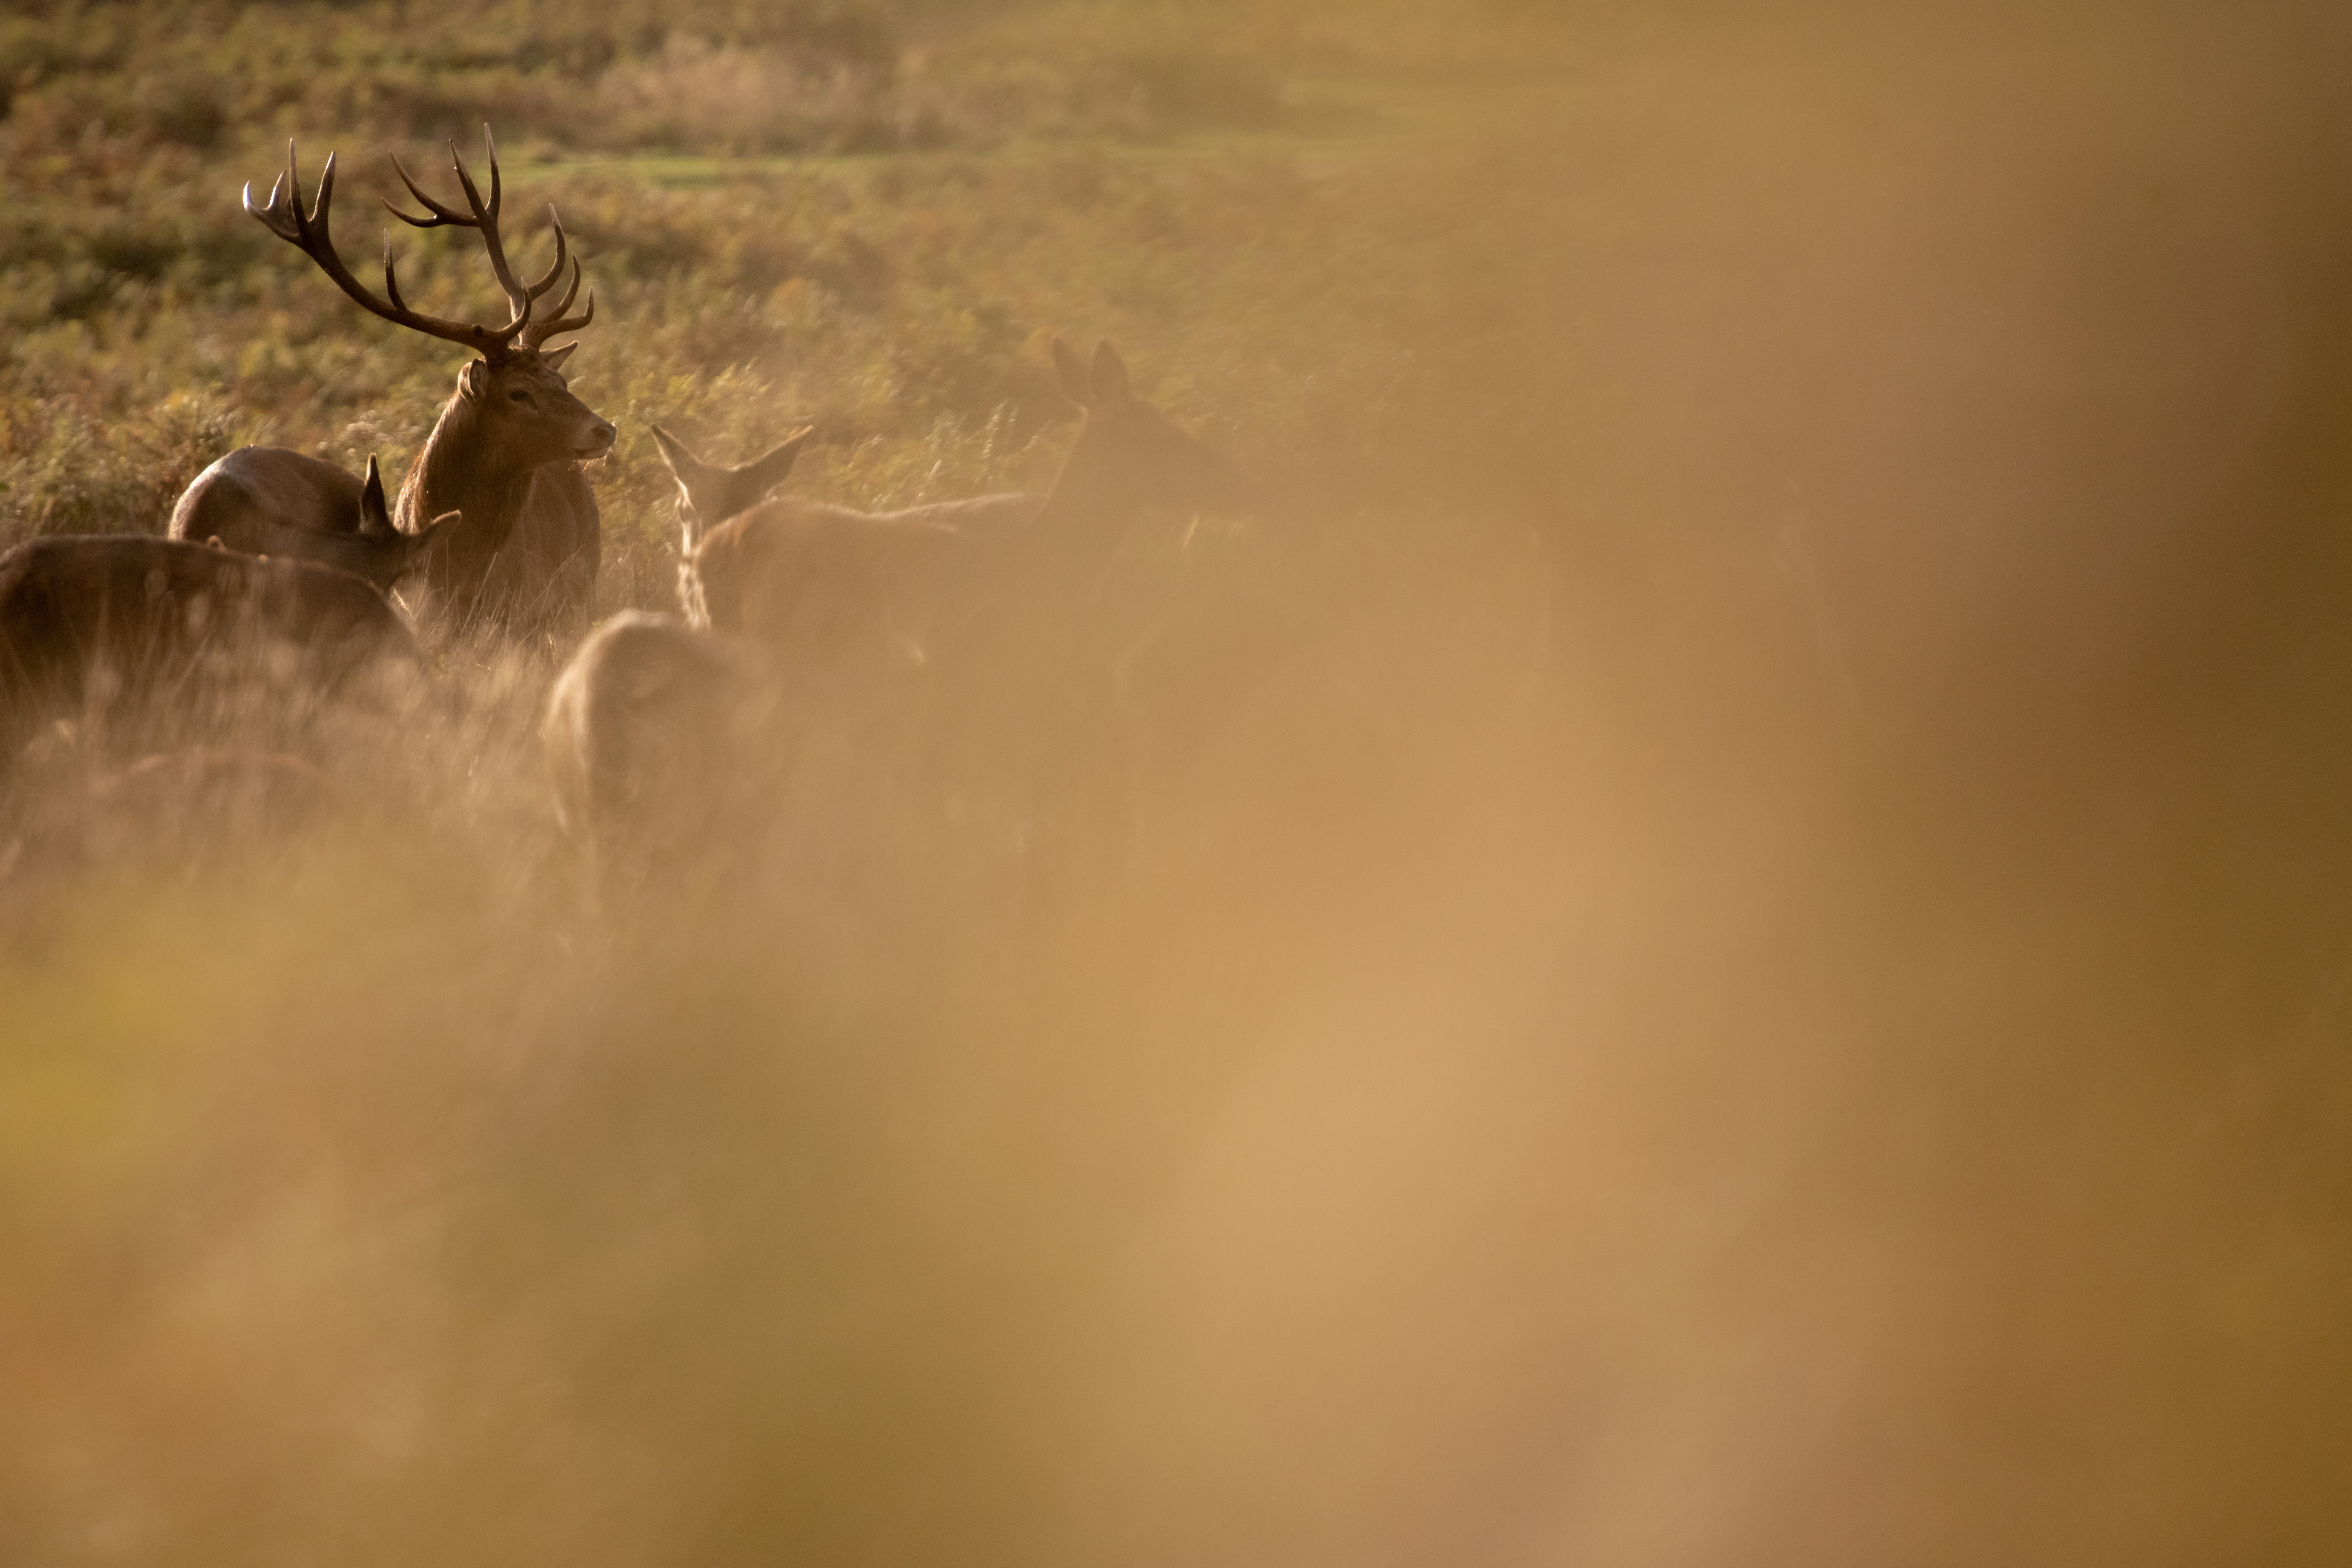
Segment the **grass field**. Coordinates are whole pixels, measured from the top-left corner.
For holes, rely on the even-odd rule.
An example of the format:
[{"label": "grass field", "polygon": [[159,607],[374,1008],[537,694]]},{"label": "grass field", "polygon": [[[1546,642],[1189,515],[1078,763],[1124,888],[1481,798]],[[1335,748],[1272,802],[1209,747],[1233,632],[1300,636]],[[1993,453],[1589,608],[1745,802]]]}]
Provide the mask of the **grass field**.
[{"label": "grass field", "polygon": [[[1146,395],[1251,473],[1250,515],[1155,521],[1127,544],[1135,643],[1168,651],[1171,700],[1137,707],[1076,868],[1037,870],[1056,826],[971,814],[891,758],[867,690],[807,697],[772,818],[724,895],[598,909],[551,815],[534,726],[562,647],[436,647],[427,698],[188,720],[304,752],[334,783],[297,821],[239,795],[139,795],[121,776],[146,738],[46,734],[0,807],[0,1562],[36,1564],[1009,1563],[1642,1564],[2333,1562],[2347,1550],[2352,1079],[2352,37],[2315,6],[1972,8],[1139,4],[172,4],[18,6],[0,29],[0,547],[42,532],[158,531],[182,485],[226,448],[258,439],[404,468],[462,357],[364,315],[237,206],[239,187],[339,150],[346,256],[373,251],[364,203],[492,121],[526,258],[557,203],[598,296],[572,384],[622,435],[593,475],[606,531],[598,613],[671,603],[674,525],[653,422],[729,460],[814,422],[794,491],[878,507],[1045,481],[1070,434],[1047,343],[1115,340]],[[496,291],[466,246],[403,230],[403,283],[423,310],[486,313]]]}]

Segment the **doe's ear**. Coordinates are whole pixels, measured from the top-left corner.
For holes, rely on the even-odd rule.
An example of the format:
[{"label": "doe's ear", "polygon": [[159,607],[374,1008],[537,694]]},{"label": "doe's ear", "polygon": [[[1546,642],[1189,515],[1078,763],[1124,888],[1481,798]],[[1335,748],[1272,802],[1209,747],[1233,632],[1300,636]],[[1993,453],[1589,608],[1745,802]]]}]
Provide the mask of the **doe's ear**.
[{"label": "doe's ear", "polygon": [[368,459],[365,478],[361,494],[358,531],[362,537],[383,538],[396,531],[391,519],[376,457],[372,453]]},{"label": "doe's ear", "polygon": [[1093,384],[1084,361],[1057,336],[1053,341],[1053,353],[1058,380],[1065,397],[1083,407],[1092,407],[1095,395]]},{"label": "doe's ear", "polygon": [[682,441],[658,426],[651,426],[650,429],[665,463],[675,477],[684,479],[688,472],[708,468]]},{"label": "doe's ear", "polygon": [[487,393],[488,368],[484,361],[478,359],[467,363],[462,369],[458,384],[460,395],[471,401],[480,401]]},{"label": "doe's ear", "polygon": [[429,541],[440,531],[462,518],[462,510],[454,510],[445,513],[422,526],[408,541],[408,559],[412,562],[419,558]]},{"label": "doe's ear", "polygon": [[802,426],[763,457],[736,471],[737,494],[747,508],[788,476],[802,447],[814,432],[815,426]]},{"label": "doe's ear", "polygon": [[578,340],[551,351],[541,351],[541,362],[547,368],[560,372],[564,363],[579,346]]},{"label": "doe's ear", "polygon": [[1107,408],[1123,406],[1131,401],[1127,366],[1108,339],[1098,341],[1094,356],[1091,379],[1094,405]]}]

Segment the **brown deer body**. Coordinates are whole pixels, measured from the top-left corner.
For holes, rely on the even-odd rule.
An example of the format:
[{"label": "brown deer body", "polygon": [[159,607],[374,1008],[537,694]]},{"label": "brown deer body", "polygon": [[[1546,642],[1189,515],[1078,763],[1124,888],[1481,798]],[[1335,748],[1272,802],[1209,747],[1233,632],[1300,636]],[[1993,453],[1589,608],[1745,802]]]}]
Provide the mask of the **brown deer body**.
[{"label": "brown deer body", "polygon": [[589,850],[601,888],[608,894],[638,891],[657,877],[675,886],[706,885],[713,868],[753,854],[748,843],[773,744],[775,689],[763,668],[732,642],[666,616],[631,610],[607,620],[584,641],[551,689],[541,735],[559,822]]},{"label": "brown deer body", "polygon": [[378,591],[354,575],[318,565],[269,560],[179,541],[123,534],[37,539],[0,555],[0,770],[4,770],[43,721],[128,705],[163,705],[192,711],[194,692],[217,678],[289,686],[299,696],[329,695],[362,668],[384,660],[421,668],[416,646],[404,622]]},{"label": "brown deer body", "polygon": [[[476,229],[511,308],[509,321],[496,328],[443,320],[409,309],[401,297],[387,239],[383,298],[361,284],[339,257],[330,232],[335,159],[329,155],[312,210],[306,215],[291,146],[288,172],[262,206],[246,190],[246,209],[310,258],[355,303],[395,323],[477,350],[403,484],[393,521],[402,531],[420,535],[434,518],[458,513],[421,552],[425,595],[436,620],[462,627],[483,622],[524,635],[585,620],[593,597],[602,535],[597,507],[579,464],[605,456],[615,439],[614,427],[572,395],[561,369],[575,344],[546,351],[549,337],[585,327],[593,320],[593,293],[579,317],[565,318],[582,283],[579,263],[572,258],[570,287],[546,320],[533,320],[536,304],[562,275],[570,252],[560,220],[555,221],[556,260],[541,279],[525,283],[509,267],[499,228],[501,187],[494,144],[486,201],[452,148],[452,163],[467,204],[463,212],[426,196],[394,158],[394,167],[428,216],[393,213],[415,227],[459,226]],[[265,447],[289,491],[297,490],[295,454]],[[296,527],[320,528],[320,514],[275,520]]]},{"label": "brown deer body", "polygon": [[1238,501],[1242,486],[1229,464],[1129,393],[1125,364],[1108,342],[1098,343],[1092,369],[1057,340],[1054,345],[1062,388],[1084,410],[1084,425],[1049,494],[1012,493],[878,513],[786,498],[760,501],[758,495],[785,477],[806,430],[752,465],[730,470],[705,463],[664,430],[656,437],[679,486],[679,513],[685,533],[680,589],[689,615],[716,629],[752,637],[801,668],[864,664],[877,655],[920,664],[994,605],[1029,598],[1023,614],[1064,621],[1090,580],[1107,570],[1129,527],[1145,511],[1211,510]]},{"label": "brown deer body", "polygon": [[923,662],[926,626],[924,584],[942,577],[967,541],[1034,518],[1045,497],[1013,492],[874,513],[793,497],[762,498],[785,478],[811,430],[804,428],[753,463],[731,469],[707,462],[658,426],[652,434],[679,488],[677,507],[681,528],[679,598],[693,624],[751,638],[806,669],[848,661]]},{"label": "brown deer body", "polygon": [[400,527],[410,531],[447,511],[461,513],[444,547],[425,553],[424,576],[431,605],[460,625],[486,623],[525,633],[583,623],[592,605],[601,547],[600,512],[580,464],[610,449],[614,429],[572,397],[558,370],[569,349],[515,357],[497,365],[480,360],[468,364],[403,485],[394,515]]},{"label": "brown deer body", "polygon": [[324,460],[286,448],[250,447],[234,450],[204,469],[181,496],[169,521],[167,537],[199,543],[216,539],[230,551],[311,563],[351,573],[387,595],[420,561],[438,530],[456,519],[453,513],[410,533],[394,526],[373,456],[363,480]]},{"label": "brown deer body", "polygon": [[[1136,524],[1148,514],[1232,510],[1246,500],[1241,479],[1225,461],[1129,393],[1124,363],[1108,342],[1098,345],[1091,365],[1056,341],[1054,351],[1061,385],[1085,420],[1048,496],[1007,496],[879,515],[786,499],[751,505],[726,476],[665,437],[688,536],[681,584],[712,627],[740,633],[766,647],[783,679],[835,686],[830,692],[796,684],[795,732],[863,760],[871,787],[944,790],[965,848],[1029,865],[1024,879],[1061,878],[1073,866],[1108,863],[1123,819],[1129,721],[1120,710],[1126,655],[1161,621],[1176,579],[1156,571],[1167,553],[1133,549]],[[755,481],[781,479],[798,438],[753,467]],[[749,508],[695,536],[709,510],[732,502]],[[920,680],[904,679],[910,665],[925,665]]]}]

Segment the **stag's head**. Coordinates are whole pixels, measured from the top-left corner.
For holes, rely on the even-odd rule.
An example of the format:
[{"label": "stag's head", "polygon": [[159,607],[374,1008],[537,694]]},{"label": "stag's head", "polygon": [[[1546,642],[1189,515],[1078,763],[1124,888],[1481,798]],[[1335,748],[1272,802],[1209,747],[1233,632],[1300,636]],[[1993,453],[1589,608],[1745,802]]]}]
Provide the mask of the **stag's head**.
[{"label": "stag's head", "polygon": [[661,454],[677,486],[677,513],[686,544],[689,549],[704,531],[752,507],[788,476],[799,452],[815,427],[804,426],[756,461],[738,468],[724,468],[703,460],[676,437],[657,426],[651,428]]},{"label": "stag's head", "polygon": [[[479,355],[461,372],[457,393],[492,441],[510,453],[520,467],[601,458],[613,447],[615,428],[572,395],[561,369],[577,343],[549,351],[544,345],[553,336],[583,329],[594,320],[593,291],[578,317],[566,315],[579,293],[583,275],[559,216],[550,205],[556,255],[550,268],[534,280],[519,279],[508,261],[499,224],[503,190],[495,148],[485,127],[491,185],[486,200],[451,143],[451,163],[464,198],[465,210],[440,203],[422,190],[395,155],[393,166],[413,196],[427,210],[419,217],[385,202],[386,210],[414,227],[467,227],[477,231],[510,309],[508,321],[498,326],[456,321],[413,310],[401,298],[390,236],[383,247],[383,296],[375,295],[350,271],[334,246],[330,230],[336,158],[331,153],[322,169],[316,202],[304,213],[295,147],[289,141],[289,165],[264,205],[257,206],[249,183],[243,193],[246,210],[308,256],[356,303],[394,323],[473,349]],[[571,281],[560,301],[541,316],[538,304],[562,276],[569,260]]]},{"label": "stag's head", "polygon": [[606,456],[615,442],[615,427],[571,393],[561,369],[577,343],[545,353],[520,350],[498,359],[478,359],[467,364],[460,374],[457,395],[472,411],[486,437],[522,468],[567,460],[588,461]]},{"label": "stag's head", "polygon": [[1098,342],[1090,364],[1057,337],[1051,346],[1063,395],[1084,410],[1085,426],[1070,457],[1066,481],[1104,485],[1135,497],[1150,510],[1181,513],[1246,510],[1251,493],[1243,475],[1227,458],[1181,429],[1161,411],[1132,395],[1126,364],[1108,340]]}]

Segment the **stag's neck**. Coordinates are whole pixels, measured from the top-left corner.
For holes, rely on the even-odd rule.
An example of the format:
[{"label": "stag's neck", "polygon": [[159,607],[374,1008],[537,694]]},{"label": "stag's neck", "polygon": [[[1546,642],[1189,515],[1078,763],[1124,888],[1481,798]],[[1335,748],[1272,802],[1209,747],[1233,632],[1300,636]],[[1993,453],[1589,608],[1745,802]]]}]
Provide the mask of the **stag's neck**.
[{"label": "stag's neck", "polygon": [[474,405],[460,395],[452,395],[404,483],[397,504],[396,523],[404,531],[415,532],[446,512],[459,511],[464,516],[445,528],[448,548],[490,554],[510,536],[531,485],[534,471],[508,461],[488,438]]}]

